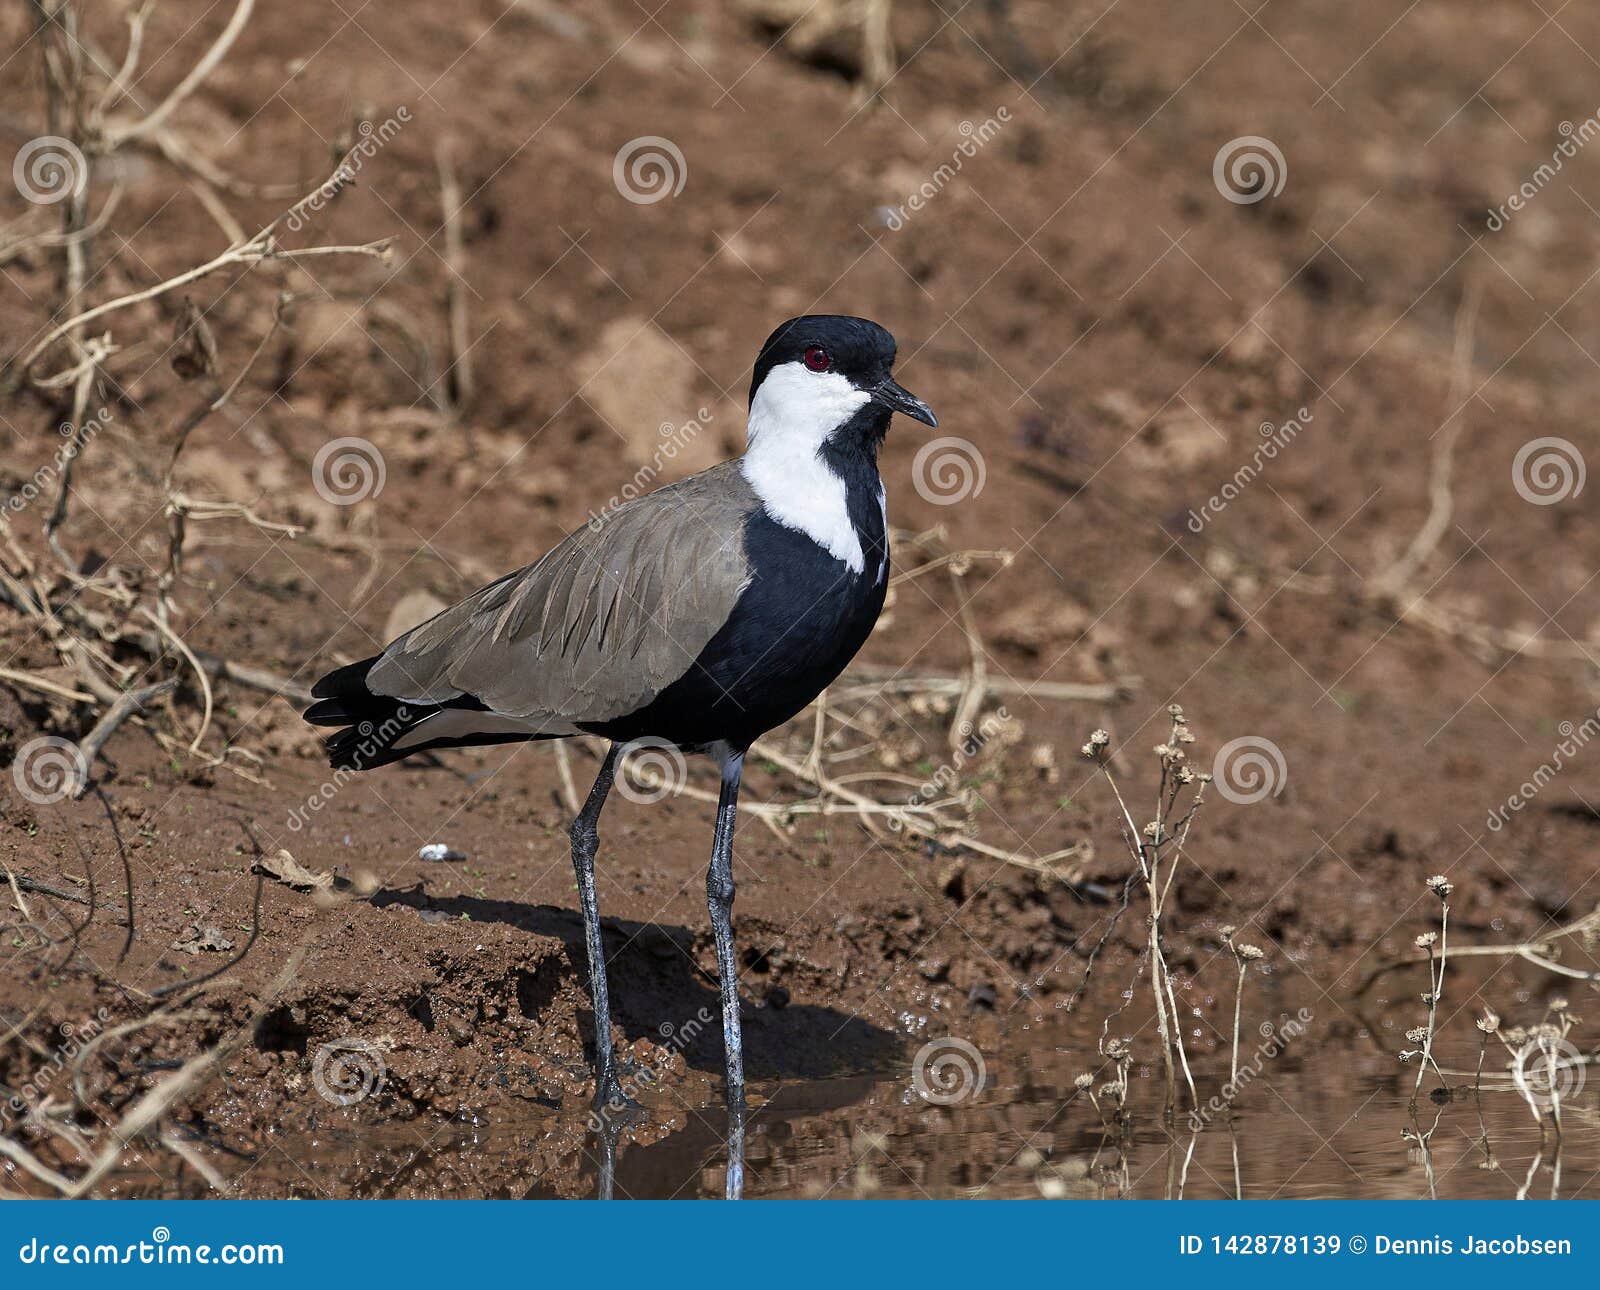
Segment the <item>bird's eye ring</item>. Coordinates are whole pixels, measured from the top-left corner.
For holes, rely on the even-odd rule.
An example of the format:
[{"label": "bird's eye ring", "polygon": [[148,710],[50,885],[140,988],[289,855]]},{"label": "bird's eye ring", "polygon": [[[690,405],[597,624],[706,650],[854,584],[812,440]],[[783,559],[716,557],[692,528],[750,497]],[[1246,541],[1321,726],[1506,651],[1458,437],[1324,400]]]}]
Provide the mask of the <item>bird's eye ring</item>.
[{"label": "bird's eye ring", "polygon": [[804,355],[804,361],[807,368],[814,372],[823,372],[828,370],[831,364],[831,359],[826,349],[820,346],[813,345],[806,348]]}]

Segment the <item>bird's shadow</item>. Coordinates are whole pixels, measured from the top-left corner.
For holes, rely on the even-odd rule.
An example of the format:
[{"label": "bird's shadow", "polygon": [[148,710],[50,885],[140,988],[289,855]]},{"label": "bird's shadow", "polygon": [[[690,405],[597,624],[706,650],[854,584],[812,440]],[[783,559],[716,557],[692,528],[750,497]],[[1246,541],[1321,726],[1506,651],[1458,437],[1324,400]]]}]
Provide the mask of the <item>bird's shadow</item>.
[{"label": "bird's shadow", "polygon": [[[723,1068],[720,998],[716,978],[699,967],[694,930],[678,925],[602,917],[613,1019],[629,1040],[644,1038],[682,1053],[689,1067],[719,1073]],[[751,997],[748,980],[741,987],[746,1074],[755,1079],[816,1079],[900,1068],[905,1059],[902,1038],[855,1015],[827,1006],[779,1002],[784,994],[770,988],[762,1000]],[[503,923],[535,935],[558,939],[564,944],[569,963],[587,998],[588,972],[581,913],[553,906],[468,896],[432,896],[420,882],[412,888],[382,888],[369,899],[375,907],[395,905],[483,923]],[[549,1007],[562,983],[551,977],[541,984],[537,975],[524,1008],[532,1016]],[[580,1017],[580,1028],[592,1056],[593,1016],[586,1008]]]}]

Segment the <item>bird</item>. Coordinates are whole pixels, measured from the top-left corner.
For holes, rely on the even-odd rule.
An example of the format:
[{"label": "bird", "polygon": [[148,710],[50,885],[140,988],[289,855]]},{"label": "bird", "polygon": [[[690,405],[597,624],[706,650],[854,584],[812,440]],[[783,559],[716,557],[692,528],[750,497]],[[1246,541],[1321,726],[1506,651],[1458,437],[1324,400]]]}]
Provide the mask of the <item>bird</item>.
[{"label": "bird", "polygon": [[390,642],[380,653],[330,671],[314,684],[307,722],[340,729],[324,743],[333,768],[366,771],[437,749],[590,736],[608,741],[598,774],[568,833],[583,919],[595,1029],[596,1109],[625,1103],[611,1038],[609,994],[595,883],[599,820],[623,755],[642,743],[714,758],[720,770],[720,791],[706,884],[718,967],[728,1106],[743,1111],[745,1088],[734,933],[732,851],[744,758],[753,741],[797,715],[835,679],[865,643],[881,613],[889,577],[888,509],[877,460],[895,412],[936,428],[934,411],[895,380],[896,340],[877,322],[841,315],[806,315],[783,321],[759,348],[749,388],[745,453],[597,514],[541,558],[496,580]]}]

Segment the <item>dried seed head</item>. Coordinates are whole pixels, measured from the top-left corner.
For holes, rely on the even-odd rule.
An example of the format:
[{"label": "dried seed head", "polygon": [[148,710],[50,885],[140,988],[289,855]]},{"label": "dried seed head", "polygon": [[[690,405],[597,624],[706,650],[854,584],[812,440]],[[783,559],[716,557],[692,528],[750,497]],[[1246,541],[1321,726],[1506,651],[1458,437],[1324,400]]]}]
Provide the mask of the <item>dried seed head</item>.
[{"label": "dried seed head", "polygon": [[1193,783],[1196,778],[1195,774],[1191,768],[1187,766],[1181,766],[1177,772],[1177,779],[1180,784],[1187,785]]},{"label": "dried seed head", "polygon": [[1437,1003],[1439,996],[1434,993],[1423,993],[1419,996],[1423,1004],[1430,1007]]},{"label": "dried seed head", "polygon": [[1184,719],[1184,713],[1181,705],[1174,703],[1169,705],[1167,711],[1169,716],[1176,722],[1182,722]]},{"label": "dried seed head", "polygon": [[1264,958],[1264,951],[1260,948],[1251,944],[1241,943],[1235,947],[1235,952],[1240,960],[1248,962]]},{"label": "dried seed head", "polygon": [[1074,1081],[1075,1087],[1080,1090],[1086,1091],[1092,1088],[1094,1080],[1092,1075],[1087,1073],[1082,1073],[1077,1076]]},{"label": "dried seed head", "polygon": [[216,373],[218,358],[218,347],[210,327],[200,309],[191,300],[186,300],[182,314],[174,329],[170,363],[174,372],[183,380],[187,381]]},{"label": "dried seed head", "polygon": [[1225,943],[1230,941],[1237,929],[1233,924],[1225,924],[1220,928],[1219,933],[1222,939]]},{"label": "dried seed head", "polygon": [[1153,840],[1158,839],[1161,834],[1161,827],[1159,821],[1153,821],[1144,825],[1143,832],[1144,836]]},{"label": "dried seed head", "polygon": [[1124,1093],[1124,1086],[1119,1082],[1113,1081],[1103,1084],[1100,1090],[1101,1095],[1120,1101]]},{"label": "dried seed head", "polygon": [[1410,1029],[1405,1032],[1405,1038],[1412,1043],[1422,1043],[1426,1038],[1428,1033],[1425,1027],[1419,1027]]},{"label": "dried seed head", "polygon": [[1551,1012],[1563,1012],[1567,1010],[1569,1006],[1569,1001],[1564,997],[1558,996],[1549,1000],[1548,1007]]},{"label": "dried seed head", "polygon": [[1415,945],[1419,948],[1430,948],[1436,943],[1438,938],[1437,933],[1431,931],[1418,935],[1415,939]]},{"label": "dried seed head", "polygon": [[1492,1034],[1498,1031],[1500,1023],[1500,1019],[1493,1009],[1486,1006],[1482,1017],[1478,1018],[1475,1023],[1478,1029],[1486,1034]]},{"label": "dried seed head", "polygon": [[1442,900],[1447,898],[1454,891],[1454,886],[1443,874],[1432,876],[1426,880],[1426,887]]},{"label": "dried seed head", "polygon": [[1097,758],[1109,744],[1110,740],[1109,733],[1103,729],[1096,729],[1091,734],[1088,740],[1082,747],[1082,755],[1091,758]]}]

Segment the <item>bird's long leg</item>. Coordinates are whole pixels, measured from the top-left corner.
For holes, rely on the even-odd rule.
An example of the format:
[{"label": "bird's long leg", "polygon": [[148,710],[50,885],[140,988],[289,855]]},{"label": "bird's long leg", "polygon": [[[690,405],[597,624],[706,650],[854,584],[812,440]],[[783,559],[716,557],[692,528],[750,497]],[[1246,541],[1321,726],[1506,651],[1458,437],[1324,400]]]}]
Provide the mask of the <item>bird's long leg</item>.
[{"label": "bird's long leg", "polygon": [[[744,1081],[737,966],[731,918],[735,887],[732,872],[732,851],[737,809],[737,799],[744,757],[743,750],[728,750],[722,756],[722,777],[713,849],[707,880],[708,906],[715,940],[720,982],[728,1103],[741,1131],[737,1134],[742,1148],[742,1121],[744,1109]],[[736,1198],[742,1193],[743,1177],[742,1150],[735,1156],[731,1144],[726,1189],[727,1198]]]},{"label": "bird's long leg", "polygon": [[598,821],[614,779],[617,748],[613,743],[609,748],[582,809],[572,823],[570,830],[573,858],[584,922],[595,1030],[596,1064],[596,1091],[594,1105],[600,1108],[625,1101],[618,1080],[613,1056],[605,957],[596,894],[594,862],[598,844]]}]

